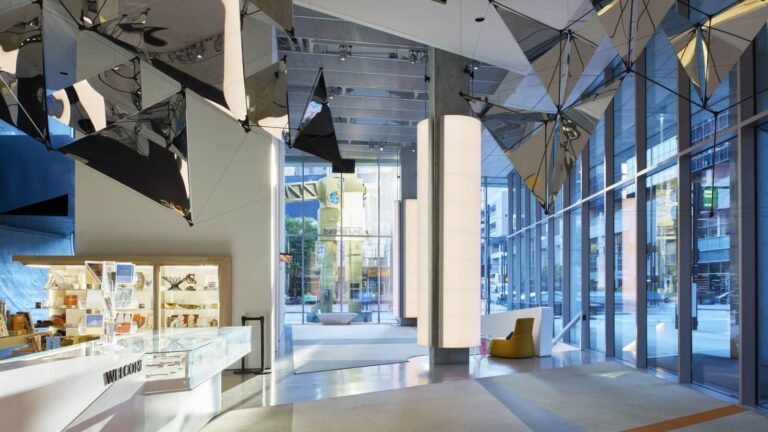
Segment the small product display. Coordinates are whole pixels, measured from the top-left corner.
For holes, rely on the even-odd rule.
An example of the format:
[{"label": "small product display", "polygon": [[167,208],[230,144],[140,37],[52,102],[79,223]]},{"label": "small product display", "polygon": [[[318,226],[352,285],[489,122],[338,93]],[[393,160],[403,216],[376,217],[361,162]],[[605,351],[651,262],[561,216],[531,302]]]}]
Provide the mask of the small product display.
[{"label": "small product display", "polygon": [[219,267],[215,265],[203,265],[173,266],[160,266],[160,273],[162,281],[160,288],[160,294],[162,302],[162,307],[161,325],[168,328],[186,328],[217,327],[219,322],[219,304],[220,300],[219,285]]}]

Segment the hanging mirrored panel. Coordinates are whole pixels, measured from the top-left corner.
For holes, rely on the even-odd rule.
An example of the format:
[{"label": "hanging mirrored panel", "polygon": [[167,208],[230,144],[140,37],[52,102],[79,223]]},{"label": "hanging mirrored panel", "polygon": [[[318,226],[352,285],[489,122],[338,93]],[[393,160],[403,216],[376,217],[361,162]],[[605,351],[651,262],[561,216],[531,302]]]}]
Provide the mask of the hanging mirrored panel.
[{"label": "hanging mirrored panel", "polygon": [[52,92],[48,99],[48,112],[49,116],[59,122],[75,129],[77,138],[99,131],[115,123],[125,119],[137,113],[142,108],[140,63],[138,59],[134,59],[128,62],[113,67],[64,89]]},{"label": "hanging mirrored panel", "polygon": [[[679,60],[697,91],[699,99],[706,106],[711,96],[738,61],[768,19],[768,2],[761,0],[745,0],[731,6],[698,22],[691,22],[679,32],[669,32],[670,40]],[[695,17],[701,13],[694,13]]]},{"label": "hanging mirrored panel", "polygon": [[656,0],[652,2],[641,0],[593,0],[593,4],[597,13],[598,18],[624,63],[628,67],[634,64],[657,29],[661,27],[663,21],[675,0]]},{"label": "hanging mirrored panel", "polygon": [[[45,96],[46,90],[44,72],[42,29],[42,9],[38,3],[28,3],[12,8],[7,8],[0,10],[0,120],[7,125],[31,136],[39,141],[46,142],[48,136],[45,109]],[[3,133],[14,133],[13,129],[3,128]]]},{"label": "hanging mirrored panel", "polygon": [[297,134],[290,147],[301,150],[319,157],[333,164],[335,170],[343,170],[344,164],[340,152],[333,122],[333,118],[328,103],[328,94],[322,69],[321,69],[316,80],[312,93],[304,111],[297,129]]},{"label": "hanging mirrored panel", "polygon": [[293,1],[277,0],[247,0],[254,5],[256,10],[251,12],[248,9],[246,13],[255,17],[262,19],[275,26],[292,35],[294,34]]},{"label": "hanging mirrored panel", "polygon": [[563,107],[572,96],[572,92],[581,78],[594,55],[605,33],[596,18],[588,19],[578,19],[562,30],[555,29],[494,2],[495,8],[524,53],[556,107]]},{"label": "hanging mirrored panel", "polygon": [[566,180],[580,154],[586,146],[593,131],[616,92],[621,81],[617,79],[609,83],[598,82],[588,90],[587,94],[566,108],[553,114],[518,110],[490,103],[486,100],[464,95],[471,109],[478,116],[510,160],[523,181],[547,212],[551,209],[557,194]]},{"label": "hanging mirrored panel", "polygon": [[190,201],[187,145],[186,102],[184,94],[177,94],[136,114],[112,124],[100,131],[96,132],[59,149],[62,152],[168,208],[181,215],[191,223],[192,219]]},{"label": "hanging mirrored panel", "polygon": [[228,110],[235,119],[242,120],[246,118],[240,14],[240,4],[238,0],[121,0],[117,5],[116,12],[100,18],[99,32],[121,46],[150,58],[153,66],[191,90]]},{"label": "hanging mirrored panel", "polygon": [[253,125],[257,125],[280,140],[290,141],[289,132],[288,103],[288,92],[285,60],[280,60],[246,79],[246,100],[248,108],[248,120]]}]

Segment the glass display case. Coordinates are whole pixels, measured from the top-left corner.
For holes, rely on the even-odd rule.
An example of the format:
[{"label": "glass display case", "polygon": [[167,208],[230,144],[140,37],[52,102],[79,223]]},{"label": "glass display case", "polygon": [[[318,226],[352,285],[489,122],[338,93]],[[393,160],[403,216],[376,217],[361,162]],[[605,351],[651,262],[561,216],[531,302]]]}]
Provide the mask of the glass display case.
[{"label": "glass display case", "polygon": [[220,282],[219,277],[220,269],[218,265],[165,265],[159,267],[160,277],[160,297],[161,301],[160,328],[195,328],[218,327],[221,321],[220,312]]}]

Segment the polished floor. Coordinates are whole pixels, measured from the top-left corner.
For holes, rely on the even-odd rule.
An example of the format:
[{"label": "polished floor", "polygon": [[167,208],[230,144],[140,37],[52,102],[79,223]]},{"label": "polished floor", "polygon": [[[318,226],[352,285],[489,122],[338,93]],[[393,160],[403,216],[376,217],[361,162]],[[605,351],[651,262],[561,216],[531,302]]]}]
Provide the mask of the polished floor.
[{"label": "polished floor", "polygon": [[223,377],[222,412],[206,426],[205,431],[280,431],[290,432],[313,431],[412,431],[438,430],[442,432],[463,431],[549,431],[553,430],[586,431],[634,430],[640,432],[669,430],[704,431],[727,430],[749,431],[768,430],[768,417],[734,405],[726,398],[704,393],[605,358],[597,352],[572,350],[559,346],[551,357],[516,360],[496,359],[474,354],[468,364],[430,366],[428,357],[420,356],[401,363],[299,374],[294,373],[291,341],[288,337],[271,373],[257,376],[241,376],[228,373]]}]

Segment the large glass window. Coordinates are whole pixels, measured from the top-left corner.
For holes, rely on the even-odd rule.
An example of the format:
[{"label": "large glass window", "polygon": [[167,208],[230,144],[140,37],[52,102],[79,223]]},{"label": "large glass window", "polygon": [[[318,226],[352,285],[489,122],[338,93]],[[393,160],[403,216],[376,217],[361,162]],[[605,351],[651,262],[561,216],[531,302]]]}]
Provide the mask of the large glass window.
[{"label": "large glass window", "polygon": [[559,334],[563,329],[564,324],[563,320],[563,251],[564,239],[563,232],[563,218],[561,214],[554,218],[554,261],[553,265],[554,275],[554,297],[553,302],[554,322],[555,334]]},{"label": "large glass window", "polygon": [[[582,315],[582,295],[581,291],[582,283],[581,273],[582,269],[582,221],[581,208],[578,207],[568,213],[570,235],[569,244],[570,275],[569,280],[569,300],[570,304],[569,311],[569,321]],[[578,346],[580,344],[581,328],[582,322],[580,322],[570,329],[570,343]]]},{"label": "large glass window", "polygon": [[[759,210],[757,214],[757,227],[758,243],[757,247],[758,307],[758,325],[757,332],[759,340],[758,345],[758,396],[760,404],[768,404],[768,270],[768,221],[768,210]],[[757,144],[756,149],[757,167],[768,167],[768,124],[764,124],[756,129]],[[768,209],[768,169],[756,169],[757,197],[757,209],[763,209]]]},{"label": "large glass window", "polygon": [[647,195],[646,228],[646,270],[648,367],[661,368],[671,372],[677,372],[678,342],[678,283],[677,260],[677,215],[678,195],[677,166],[672,166],[647,177],[646,191]]},{"label": "large glass window", "polygon": [[637,315],[637,273],[636,269],[637,245],[637,203],[634,184],[614,192],[614,290],[615,312],[615,352],[616,357],[632,363],[636,363],[637,337],[636,325]]},{"label": "large glass window", "polygon": [[285,225],[286,251],[291,254],[291,261],[285,264],[284,313],[285,324],[295,324],[318,321],[317,312],[358,312],[358,322],[394,322],[390,274],[393,203],[398,197],[399,180],[397,161],[358,161],[356,174],[333,174],[329,165],[305,156],[287,157],[284,173],[286,187],[289,191],[285,206]]},{"label": "large glass window", "polygon": [[629,74],[623,81],[614,98],[613,104],[614,108],[614,164],[613,181],[616,182],[624,180],[634,176],[636,171],[635,146],[636,135],[635,128],[636,119],[635,116],[635,74]]},{"label": "large glass window", "polygon": [[589,293],[589,314],[590,348],[597,351],[605,352],[605,301],[606,297],[605,286],[605,212],[604,199],[601,197],[590,201],[589,208]]},{"label": "large glass window", "polygon": [[604,121],[601,120],[597,125],[589,141],[589,191],[590,195],[605,189],[605,128]]},{"label": "large glass window", "polygon": [[481,210],[482,242],[481,252],[482,286],[481,295],[484,300],[483,305],[483,313],[493,313],[507,310],[508,300],[507,285],[509,278],[507,270],[508,264],[507,247],[508,243],[509,223],[508,213],[510,197],[506,180],[502,178],[486,178],[482,182],[482,198],[483,206]]},{"label": "large glass window", "polygon": [[708,149],[693,156],[691,162],[693,208],[692,227],[694,235],[692,308],[693,322],[692,349],[693,382],[710,386],[734,395],[738,393],[739,321],[738,305],[739,291],[737,269],[737,238],[732,209],[737,205],[735,192],[737,178],[735,174],[736,164],[735,145],[727,141],[712,149]]},{"label": "large glass window", "polygon": [[677,150],[677,102],[678,96],[674,93],[677,89],[677,71],[679,62],[669,43],[667,36],[662,32],[657,32],[646,47],[646,69],[648,78],[646,82],[646,94],[647,106],[646,117],[647,139],[647,165],[652,166],[676,154]]}]

